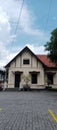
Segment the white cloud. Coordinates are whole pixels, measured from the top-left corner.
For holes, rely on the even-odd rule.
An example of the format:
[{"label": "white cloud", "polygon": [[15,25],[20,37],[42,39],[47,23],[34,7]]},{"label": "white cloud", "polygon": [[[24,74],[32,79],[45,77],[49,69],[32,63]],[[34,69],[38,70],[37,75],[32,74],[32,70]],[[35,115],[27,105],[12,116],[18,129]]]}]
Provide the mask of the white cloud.
[{"label": "white cloud", "polygon": [[5,10],[3,11],[7,12],[8,17],[9,15],[10,21],[14,20],[17,21],[19,13],[20,13],[20,9],[22,4],[22,1],[20,0],[9,0],[3,1],[5,0],[0,0],[0,6]]},{"label": "white cloud", "polygon": [[[11,0],[3,1],[5,0],[0,0],[0,42],[3,42],[4,44],[4,45],[10,42],[16,38],[15,34],[14,33],[12,30],[13,30],[12,25],[11,27],[11,22],[9,21],[15,22],[16,21],[17,22],[19,11],[21,9],[19,9],[21,5],[21,1],[18,6],[17,2],[15,0]],[[13,34],[11,34],[11,31],[13,32]]]},{"label": "white cloud", "polygon": [[[7,44],[10,39],[10,37],[11,33],[10,35],[11,28],[8,15],[7,16],[7,11],[6,13],[0,5],[0,42],[3,43],[3,46]],[[3,51],[3,50],[2,49],[2,51]]]},{"label": "white cloud", "polygon": [[[35,36],[43,40],[44,42],[44,40],[47,41],[48,37],[46,33],[42,30],[38,29],[35,29],[35,24],[34,26],[35,18],[31,11],[30,12],[27,6],[27,5],[24,4],[21,15],[19,23],[19,31],[21,28],[21,32],[25,33],[29,35]],[[10,25],[10,21],[14,23],[15,21],[14,29],[16,27],[16,23],[17,23],[20,12],[21,7],[22,3],[22,1],[20,0],[8,0],[6,1],[0,0],[0,7],[1,5],[0,9],[1,15],[1,19],[0,17],[1,21],[0,22],[3,22],[1,23],[6,22],[4,23],[8,25],[8,29],[10,30],[11,29]],[[14,36],[14,31],[13,34]],[[1,31],[1,27],[0,29]],[[6,29],[6,26],[5,27]]]},{"label": "white cloud", "polygon": [[32,13],[28,10],[27,6],[25,6],[22,11],[21,17],[20,20],[20,26],[22,30],[22,32],[24,32],[29,35],[31,35],[35,37],[35,36],[42,40],[43,41],[47,41],[49,37],[48,36],[43,30],[37,29],[34,28],[35,24],[34,26],[35,18]]},{"label": "white cloud", "polygon": [[[22,2],[21,0],[0,0],[0,66],[4,66],[7,62],[13,58],[13,55],[14,57],[18,49],[18,47],[16,47],[16,49],[13,53],[13,51],[15,47],[15,45],[13,49],[12,47],[12,50],[9,50],[9,47],[6,46],[10,44],[8,43],[10,43],[14,40],[16,39],[16,35],[14,34],[13,30],[15,29],[18,18],[19,15]],[[37,36],[35,37],[38,38],[38,41],[47,41],[48,37],[45,33],[45,32],[39,29],[35,29],[34,20],[35,20],[33,14],[29,10],[27,6],[27,5],[24,4],[24,5],[20,19],[19,26],[19,30],[21,30],[21,32],[25,34],[32,35],[33,37]],[[32,50],[32,51],[36,53],[41,52],[43,53],[44,51],[44,47],[42,46],[38,47],[40,46],[35,46],[35,43],[34,45],[32,44],[33,45],[28,44],[28,45]],[[16,23],[15,24],[13,28],[12,23]],[[12,33],[13,31],[13,34],[10,33]],[[20,46],[21,48],[21,45]]]},{"label": "white cloud", "polygon": [[9,61],[13,59],[15,55],[16,56],[18,54],[21,49],[21,48],[14,46],[16,47],[12,47],[12,51],[9,47],[8,50],[5,45],[4,47],[4,44],[0,42],[0,68],[6,65]]},{"label": "white cloud", "polygon": [[[4,66],[18,53],[14,52],[10,52],[12,51],[10,49],[6,50],[8,49],[4,46],[3,47],[3,43],[0,43],[0,67]],[[2,50],[3,50],[3,51],[2,52]]]},{"label": "white cloud", "polygon": [[8,19],[9,19],[6,13],[6,11],[5,13],[0,5],[0,24],[4,23],[2,24],[8,23]]},{"label": "white cloud", "polygon": [[47,54],[47,51],[45,51],[45,47],[43,46],[41,46],[33,44],[26,44],[26,46],[27,46],[36,54]]},{"label": "white cloud", "polygon": [[[30,11],[29,10],[27,6],[27,5],[24,4],[21,15],[19,23],[19,31],[21,28],[21,31],[29,35],[38,36],[42,38],[42,40],[44,40],[48,39],[48,37],[43,30],[37,29],[34,28],[35,24],[34,26],[35,18],[32,12]],[[6,12],[7,12],[8,17],[9,15],[9,20],[15,22],[16,21],[17,22],[19,16],[22,3],[22,1],[20,0],[10,0],[4,1],[2,4],[2,0],[0,0],[0,4],[4,10]]]}]

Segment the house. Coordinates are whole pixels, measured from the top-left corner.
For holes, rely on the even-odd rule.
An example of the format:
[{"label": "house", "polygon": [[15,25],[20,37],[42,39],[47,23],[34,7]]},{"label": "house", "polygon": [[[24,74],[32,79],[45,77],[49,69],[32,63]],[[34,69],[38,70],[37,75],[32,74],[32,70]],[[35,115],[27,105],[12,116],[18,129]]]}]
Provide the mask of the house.
[{"label": "house", "polygon": [[30,79],[29,82],[30,87],[34,89],[38,89],[40,88],[44,89],[47,84],[48,80],[50,85],[51,83],[52,87],[57,87],[57,66],[51,62],[49,58],[48,59],[47,55],[35,55],[27,46],[19,52],[5,67],[8,69],[8,88],[17,88],[19,89],[23,87],[25,83],[24,75],[25,76],[27,77],[29,74]]}]

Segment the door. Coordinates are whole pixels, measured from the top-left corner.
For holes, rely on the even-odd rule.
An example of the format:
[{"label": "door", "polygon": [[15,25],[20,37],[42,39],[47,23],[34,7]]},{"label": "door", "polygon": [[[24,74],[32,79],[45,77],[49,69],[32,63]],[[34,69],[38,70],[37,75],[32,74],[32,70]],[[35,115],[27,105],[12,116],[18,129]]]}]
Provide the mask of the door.
[{"label": "door", "polygon": [[49,84],[53,84],[53,75],[52,74],[48,74],[47,76]]},{"label": "door", "polygon": [[15,75],[15,88],[19,88],[20,84],[20,75],[21,74],[17,73]]},{"label": "door", "polygon": [[31,73],[31,83],[33,84],[37,84],[37,73],[33,73],[32,75]]}]

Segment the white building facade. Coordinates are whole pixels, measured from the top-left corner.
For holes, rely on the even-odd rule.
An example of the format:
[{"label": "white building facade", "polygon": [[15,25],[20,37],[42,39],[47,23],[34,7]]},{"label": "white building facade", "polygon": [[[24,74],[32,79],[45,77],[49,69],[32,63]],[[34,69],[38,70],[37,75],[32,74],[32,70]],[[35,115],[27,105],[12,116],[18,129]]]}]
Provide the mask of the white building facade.
[{"label": "white building facade", "polygon": [[[42,54],[42,57],[34,54],[28,47],[26,47],[16,56],[5,66],[8,70],[8,88],[16,88],[20,89],[23,88],[23,87],[25,83],[25,76],[28,80],[28,83],[31,89],[37,89],[41,88],[44,89],[48,81],[51,83],[49,84],[53,86],[51,87],[57,87],[57,68],[54,64],[53,66],[53,63],[49,63],[50,61],[49,60],[47,61],[47,56],[43,56]],[[43,58],[44,59],[45,57],[46,59],[46,61],[44,62]],[[47,63],[45,63],[46,62],[49,62]]]}]

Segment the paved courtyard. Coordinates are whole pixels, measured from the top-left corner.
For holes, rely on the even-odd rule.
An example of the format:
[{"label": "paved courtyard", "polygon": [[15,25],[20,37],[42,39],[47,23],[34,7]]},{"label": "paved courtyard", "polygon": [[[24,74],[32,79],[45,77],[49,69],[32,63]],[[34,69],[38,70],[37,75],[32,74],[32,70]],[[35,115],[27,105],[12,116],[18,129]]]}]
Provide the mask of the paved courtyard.
[{"label": "paved courtyard", "polygon": [[48,109],[49,111],[49,109],[53,111],[56,117],[57,120],[57,92],[48,92],[40,91],[38,92],[0,92],[0,130],[57,130],[57,123],[53,118],[49,112]]}]

